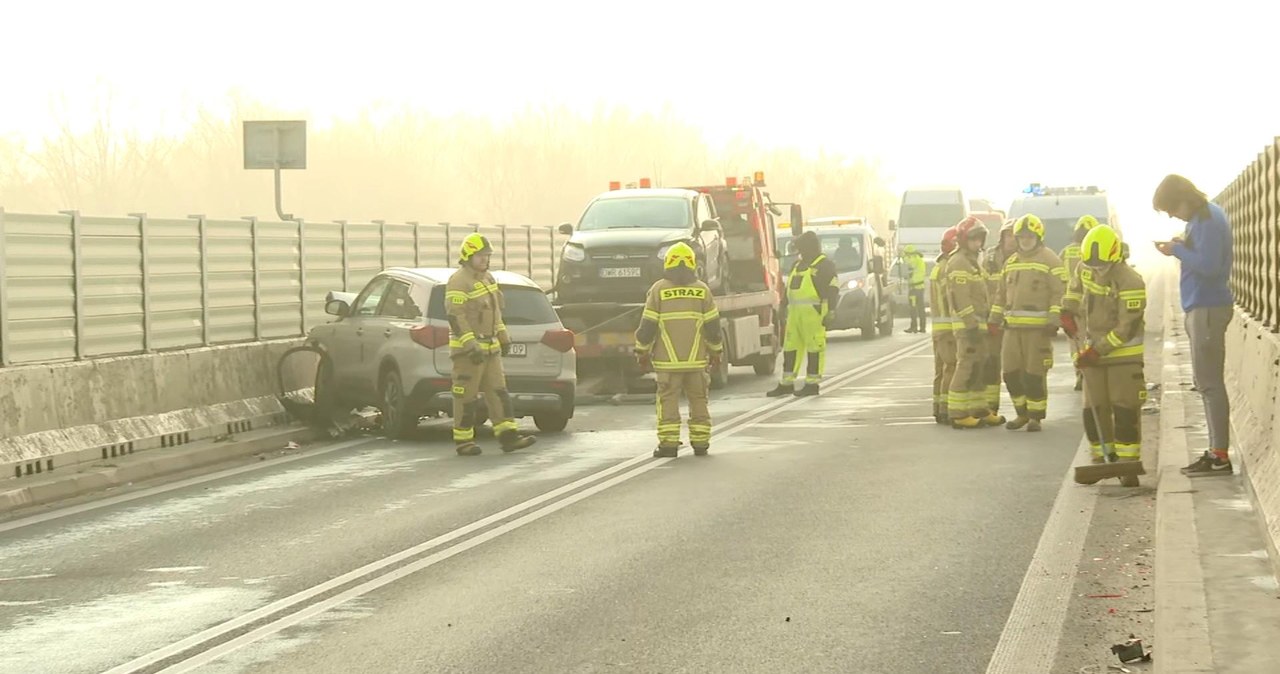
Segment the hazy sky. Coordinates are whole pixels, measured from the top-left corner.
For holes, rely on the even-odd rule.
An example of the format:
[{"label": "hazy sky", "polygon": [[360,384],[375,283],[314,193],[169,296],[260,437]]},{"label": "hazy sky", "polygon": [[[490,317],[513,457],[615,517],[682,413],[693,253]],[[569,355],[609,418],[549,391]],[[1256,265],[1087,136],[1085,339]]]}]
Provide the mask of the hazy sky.
[{"label": "hazy sky", "polygon": [[233,88],[318,123],[380,103],[499,116],[530,103],[566,103],[586,110],[599,101],[646,109],[669,104],[676,114],[702,127],[713,140],[742,135],[766,145],[794,145],[883,158],[896,189],[918,182],[959,183],[1004,205],[1028,182],[1104,185],[1141,218],[1149,216],[1149,192],[1166,172],[1182,172],[1213,194],[1237,174],[1280,129],[1280,91],[1273,76],[1280,2],[1092,1],[836,2],[455,2],[445,3],[335,2],[327,15],[313,2],[72,2],[7,2],[0,11],[4,79],[0,89],[0,133],[33,136],[46,131],[50,95],[78,96],[110,82],[132,124],[173,129],[198,102],[220,103]]}]

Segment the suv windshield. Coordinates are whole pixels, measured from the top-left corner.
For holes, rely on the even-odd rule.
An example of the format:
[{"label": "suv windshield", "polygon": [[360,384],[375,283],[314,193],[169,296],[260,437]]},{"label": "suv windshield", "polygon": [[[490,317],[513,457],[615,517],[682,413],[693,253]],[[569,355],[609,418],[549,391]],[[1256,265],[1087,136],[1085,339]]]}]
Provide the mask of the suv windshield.
[{"label": "suv windshield", "polygon": [[692,213],[688,200],[678,197],[638,197],[634,198],[622,198],[600,199],[592,203],[585,212],[578,227],[579,230],[595,230],[637,228],[679,229],[692,227]]},{"label": "suv windshield", "polygon": [[[857,271],[862,268],[864,259],[862,237],[853,235],[833,233],[819,234],[823,252],[836,266],[837,272],[841,273]],[[784,252],[781,261],[783,270],[789,273],[798,256],[794,249],[792,237],[779,238],[779,242]]]},{"label": "suv windshield", "polygon": [[[502,314],[503,322],[507,325],[534,325],[557,324],[560,319],[544,293],[539,289],[522,286],[500,285],[504,300]],[[441,283],[433,288],[429,305],[429,319],[447,320],[444,297],[445,285]]]}]

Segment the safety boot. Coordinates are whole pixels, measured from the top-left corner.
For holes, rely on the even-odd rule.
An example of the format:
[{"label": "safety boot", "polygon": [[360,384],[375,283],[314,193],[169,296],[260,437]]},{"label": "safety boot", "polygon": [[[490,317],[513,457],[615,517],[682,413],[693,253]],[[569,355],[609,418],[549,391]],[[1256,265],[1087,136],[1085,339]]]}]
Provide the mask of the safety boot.
[{"label": "safety boot", "polygon": [[1076,378],[1074,388],[1075,391],[1081,391],[1083,387],[1083,377],[1081,372],[1077,370],[1076,374]]},{"label": "safety boot", "polygon": [[659,443],[658,448],[653,451],[653,456],[659,458],[676,458],[678,455],[678,443],[673,443],[664,442]]},{"label": "safety boot", "polygon": [[709,449],[709,443],[691,443],[695,456],[707,456]]},{"label": "safety boot", "polygon": [[778,397],[793,394],[795,389],[793,385],[779,383],[775,389],[771,390],[766,393],[767,397]]},{"label": "safety boot", "polygon": [[508,453],[533,445],[536,441],[535,436],[522,434],[517,431],[509,430],[499,435],[498,440],[503,452]]},{"label": "safety boot", "polygon": [[1027,424],[1026,428],[1027,432],[1040,432],[1042,429],[1041,425],[1041,421],[1037,419],[1030,419]]},{"label": "safety boot", "polygon": [[987,426],[992,427],[1004,425],[1006,422],[1006,418],[1002,415],[992,412],[981,419],[982,423]]},{"label": "safety boot", "polygon": [[964,418],[951,420],[951,424],[954,429],[972,429],[980,427],[982,425],[982,421],[976,417],[970,416]]},{"label": "safety boot", "polygon": [[1013,431],[1020,430],[1029,424],[1031,420],[1026,416],[1019,414],[1014,420],[1010,421],[1006,424],[1006,428]]},{"label": "safety boot", "polygon": [[819,385],[816,383],[805,384],[802,388],[793,393],[797,397],[814,396],[819,395]]},{"label": "safety boot", "polygon": [[465,441],[456,444],[456,453],[460,456],[473,456],[480,455],[482,452],[481,448],[474,441]]}]

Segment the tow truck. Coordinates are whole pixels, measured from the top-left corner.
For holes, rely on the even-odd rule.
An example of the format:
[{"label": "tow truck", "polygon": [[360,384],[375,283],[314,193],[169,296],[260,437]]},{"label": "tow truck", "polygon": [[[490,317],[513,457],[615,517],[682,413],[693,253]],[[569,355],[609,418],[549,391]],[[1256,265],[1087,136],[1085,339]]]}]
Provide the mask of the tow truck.
[{"label": "tow truck", "polygon": [[[574,332],[580,390],[607,395],[651,390],[652,380],[643,376],[634,362],[634,334],[639,325],[647,289],[662,275],[662,259],[670,245],[685,240],[699,255],[699,268],[716,265],[706,280],[712,288],[726,340],[724,358],[719,368],[710,373],[712,390],[726,386],[729,365],[750,365],[759,376],[774,374],[782,342],[780,309],[783,287],[774,217],[783,213],[767,192],[763,171],[746,178],[727,177],[724,184],[683,186],[672,188],[654,187],[648,178],[623,188],[619,181],[610,182],[608,191],[595,196],[584,210],[577,226],[562,224],[559,231],[570,236],[561,252],[562,262],[553,291],[553,305],[565,326]],[[801,206],[789,203],[791,222],[802,222]],[[609,217],[602,217],[602,206],[609,207]],[[618,217],[625,210],[634,215]]]}]

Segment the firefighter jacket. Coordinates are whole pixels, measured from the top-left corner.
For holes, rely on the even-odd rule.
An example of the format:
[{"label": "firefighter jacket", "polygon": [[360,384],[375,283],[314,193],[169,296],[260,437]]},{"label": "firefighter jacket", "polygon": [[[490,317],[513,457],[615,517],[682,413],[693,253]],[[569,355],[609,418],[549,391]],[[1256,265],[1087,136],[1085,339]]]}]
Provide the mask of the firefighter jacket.
[{"label": "firefighter jacket", "polygon": [[914,253],[905,256],[905,261],[911,272],[909,280],[911,290],[924,290],[927,274],[927,266],[923,255],[919,253]]},{"label": "firefighter jacket", "polygon": [[1075,241],[1065,246],[1059,254],[1067,273],[1068,279],[1074,278],[1081,260],[1081,245]]},{"label": "firefighter jacket", "polygon": [[650,354],[654,371],[696,371],[706,369],[708,352],[720,352],[723,347],[718,310],[708,286],[699,280],[689,284],[679,284],[667,279],[660,279],[648,290],[640,326],[636,333],[636,354]]},{"label": "firefighter jacket", "polygon": [[1144,358],[1145,309],[1147,304],[1145,283],[1140,274],[1125,262],[1119,261],[1103,274],[1082,263],[1064,302],[1064,310],[1079,316],[1078,324],[1085,344],[1096,350],[1105,364],[1142,363]]},{"label": "firefighter jacket", "polygon": [[950,337],[956,328],[956,319],[952,315],[947,294],[944,272],[950,256],[944,254],[938,257],[929,277],[930,285],[930,303],[933,313],[931,324],[934,339],[942,339]]},{"label": "firefighter jacket", "polygon": [[955,330],[968,329],[976,329],[986,323],[990,309],[990,298],[984,274],[979,264],[978,256],[961,249],[952,254],[948,261],[944,283],[949,307],[952,313]]},{"label": "firefighter jacket", "polygon": [[834,309],[838,303],[840,290],[837,270],[834,263],[824,255],[820,254],[811,262],[807,262],[802,258],[798,258],[788,276],[786,291],[783,296],[783,307],[806,305],[818,307],[820,315],[825,316],[828,310]]},{"label": "firefighter jacket", "polygon": [[1003,271],[1004,280],[993,304],[991,323],[999,323],[1002,318],[1009,329],[1040,328],[1057,324],[1056,319],[1060,313],[1067,282],[1067,272],[1058,255],[1042,245],[1028,252],[1019,250],[1012,254],[1005,263]]},{"label": "firefighter jacket", "polygon": [[470,353],[474,348],[488,354],[500,353],[502,344],[509,340],[502,317],[503,297],[497,282],[489,272],[477,272],[467,265],[463,265],[451,275],[446,285],[445,298],[446,310],[450,326],[450,341],[451,355]]},{"label": "firefighter jacket", "polygon": [[983,252],[982,260],[982,267],[986,280],[989,294],[994,305],[1000,296],[1004,279],[1003,267],[1007,259],[1003,257],[998,249],[994,249]]}]

